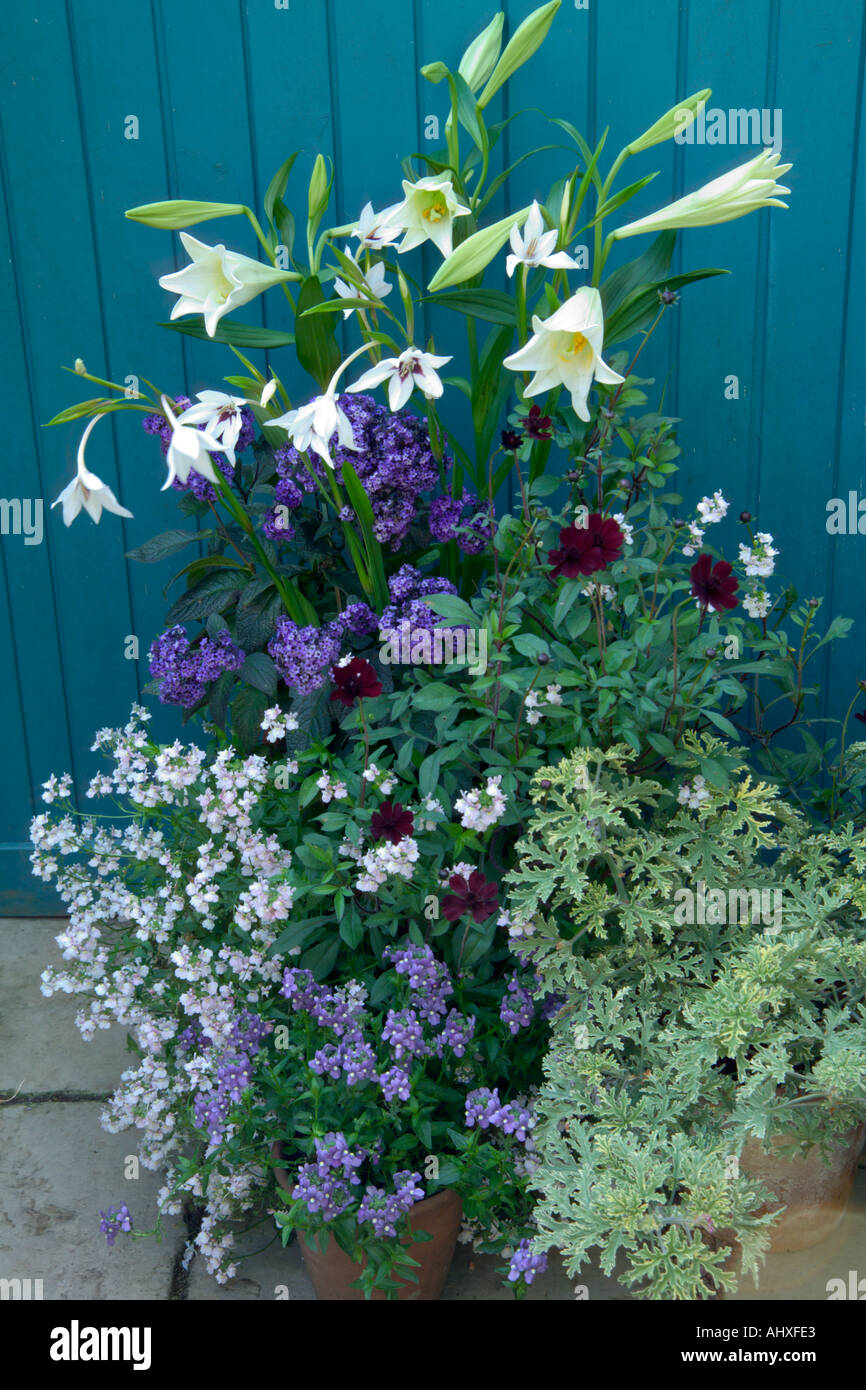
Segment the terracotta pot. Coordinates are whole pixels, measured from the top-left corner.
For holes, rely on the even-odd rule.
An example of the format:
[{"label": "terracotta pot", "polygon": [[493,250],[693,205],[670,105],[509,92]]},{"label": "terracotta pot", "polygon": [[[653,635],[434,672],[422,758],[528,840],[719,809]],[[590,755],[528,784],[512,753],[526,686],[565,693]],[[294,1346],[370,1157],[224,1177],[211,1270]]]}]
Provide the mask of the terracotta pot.
[{"label": "terracotta pot", "polygon": [[759,1208],[759,1213],[786,1208],[779,1220],[771,1228],[770,1253],[790,1252],[809,1248],[824,1240],[839,1224],[849,1201],[866,1135],[866,1122],[839,1136],[830,1154],[830,1164],[824,1162],[818,1147],[814,1146],[801,1156],[786,1157],[775,1150],[765,1153],[758,1139],[749,1139],[743,1149],[740,1160],[742,1171],[763,1184],[777,1199]]},{"label": "terracotta pot", "polygon": [[[418,1203],[412,1208],[408,1218],[411,1229],[425,1232],[433,1237],[429,1241],[407,1244],[408,1255],[420,1265],[414,1271],[418,1282],[404,1281],[396,1296],[399,1301],[434,1301],[440,1298],[452,1263],[462,1216],[462,1202],[455,1190],[445,1189]],[[344,1252],[333,1237],[329,1236],[325,1251],[320,1250],[318,1244],[298,1232],[298,1239],[306,1269],[320,1301],[359,1301],[365,1298],[362,1289],[349,1287],[359,1276],[366,1264],[366,1258],[359,1264]],[[286,1191],[290,1191],[291,1183],[285,1168],[275,1167],[277,1183]],[[272,1146],[272,1156],[276,1161],[282,1158],[282,1145],[277,1141]],[[384,1301],[387,1296],[384,1291],[374,1289],[371,1300]]]}]

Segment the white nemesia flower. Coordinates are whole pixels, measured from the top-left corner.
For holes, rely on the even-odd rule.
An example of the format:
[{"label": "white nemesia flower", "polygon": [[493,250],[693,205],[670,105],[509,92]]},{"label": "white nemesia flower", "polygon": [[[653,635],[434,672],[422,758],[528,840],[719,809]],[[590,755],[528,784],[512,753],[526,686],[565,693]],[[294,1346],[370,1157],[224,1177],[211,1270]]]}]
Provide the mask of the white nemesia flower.
[{"label": "white nemesia flower", "polygon": [[634,528],[632,524],[628,523],[624,513],[620,512],[615,514],[613,519],[616,521],[623,535],[624,544],[629,545],[633,545]]},{"label": "white nemesia flower", "polygon": [[86,467],[85,460],[86,443],[93,428],[103,415],[94,416],[87,426],[78,447],[76,476],[61,492],[52,504],[52,508],[61,504],[64,524],[68,527],[78,515],[83,507],[94,522],[98,524],[103,510],[132,519],[133,514],[121,505],[110,487]]},{"label": "white nemesia flower", "polygon": [[726,515],[730,505],[724,498],[720,490],[717,490],[711,498],[705,497],[698,503],[697,510],[704,525],[714,524],[722,521]]},{"label": "white nemesia flower", "polygon": [[567,253],[554,251],[558,237],[557,228],[546,232],[542,212],[536,199],[533,204],[522,231],[516,223],[509,236],[512,252],[507,258],[506,265],[507,274],[511,279],[518,264],[532,267],[543,266],[555,269],[580,269],[578,265]]},{"label": "white nemesia flower", "polygon": [[743,600],[743,606],[750,617],[754,619],[763,619],[767,617],[771,607],[771,599],[764,589],[758,589],[751,593],[744,595]]},{"label": "white nemesia flower", "polygon": [[779,552],[772,545],[773,537],[770,533],[757,532],[751,548],[741,542],[739,549],[739,557],[745,568],[746,576],[767,578],[773,574],[775,566],[774,561]]},{"label": "white nemesia flower", "polygon": [[389,406],[392,412],[400,410],[409,399],[416,385],[427,398],[439,398],[443,393],[443,385],[435,369],[442,367],[453,359],[449,356],[436,356],[413,347],[406,350],[397,358],[387,358],[367,371],[357,381],[346,388],[351,393],[369,390],[388,379]]},{"label": "white nemesia flower", "polygon": [[505,359],[503,365],[516,372],[533,371],[534,375],[525,391],[526,397],[544,394],[562,384],[571,392],[571,402],[577,416],[586,423],[590,418],[587,402],[593,379],[608,384],[619,384],[625,379],[610,368],[601,358],[604,336],[604,321],[600,294],[596,288],[584,286],[545,321],[533,314],[533,336],[525,346]]},{"label": "white nemesia flower", "polygon": [[[374,302],[382,301],[394,288],[386,281],[386,266],[381,262],[375,262],[365,274],[359,273],[363,282],[362,286],[353,285],[339,278],[335,278],[334,287],[338,295],[343,298],[360,299],[367,298]],[[342,311],[344,320],[350,317],[352,313],[357,312],[358,306],[353,306]]]},{"label": "white nemesia flower", "polygon": [[406,231],[398,250],[401,254],[415,248],[427,240],[432,240],[444,257],[450,256],[453,249],[453,222],[455,218],[470,215],[470,210],[459,203],[454,193],[452,180],[439,174],[420,179],[416,184],[403,179],[404,201],[393,209],[389,223]]},{"label": "white nemesia flower", "polygon": [[359,239],[361,246],[374,250],[381,250],[395,241],[405,229],[394,218],[398,205],[393,205],[379,213],[375,213],[371,202],[368,202],[362,210],[357,225],[351,230],[351,235]]},{"label": "white nemesia flower", "polygon": [[683,545],[682,550],[683,555],[690,557],[695,554],[700,547],[704,536],[704,530],[694,522],[688,523],[689,540]]},{"label": "white nemesia flower", "polygon": [[206,390],[196,394],[199,404],[188,407],[178,418],[179,425],[201,425],[208,434],[221,441],[223,451],[231,465],[235,464],[235,448],[243,423],[242,409],[246,404],[245,399],[233,397],[220,392]]},{"label": "white nemesia flower", "polygon": [[224,447],[221,441],[207,433],[182,424],[174,414],[167,398],[162,395],[161,400],[164,412],[172,427],[172,434],[167,453],[168,476],[161,490],[165,490],[177,479],[186,484],[191,470],[195,470],[213,484],[217,484],[217,478],[208,453],[222,452]]},{"label": "white nemesia flower", "polygon": [[202,315],[208,335],[213,339],[219,321],[223,316],[256,297],[265,290],[280,282],[291,278],[291,273],[269,266],[240,254],[228,251],[224,245],[210,246],[181,231],[180,238],[192,262],[180,271],[159,277],[160,286],[179,296],[170,316],[172,320],[180,316],[193,313]]},{"label": "white nemesia flower", "polygon": [[482,832],[494,824],[505,813],[507,798],[501,789],[502,775],[488,777],[485,788],[474,790],[463,794],[455,801],[455,811],[460,814],[462,827]]},{"label": "white nemesia flower", "polygon": [[679,790],[677,799],[680,804],[696,810],[700,807],[701,803],[709,798],[710,793],[706,789],[704,776],[697,775],[692,783],[684,782]]}]

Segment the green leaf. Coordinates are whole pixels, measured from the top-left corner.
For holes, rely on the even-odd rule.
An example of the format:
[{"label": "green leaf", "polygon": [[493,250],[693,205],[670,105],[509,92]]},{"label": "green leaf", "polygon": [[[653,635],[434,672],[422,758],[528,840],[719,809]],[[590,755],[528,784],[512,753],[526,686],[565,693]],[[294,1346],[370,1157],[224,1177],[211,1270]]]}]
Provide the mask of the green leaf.
[{"label": "green leaf", "polygon": [[646,738],[655,751],[666,757],[672,757],[676,752],[676,746],[670,738],[660,732],[652,731],[647,731]]},{"label": "green leaf", "polygon": [[263,652],[254,652],[248,655],[240,672],[242,681],[269,696],[274,696],[277,690],[278,674],[273,661],[269,655]]},{"label": "green leaf", "polygon": [[335,336],[335,322],[327,316],[304,317],[305,310],[326,301],[320,282],[316,276],[311,276],[304,280],[298,296],[296,322],[296,350],[299,362],[316,382],[321,391],[325,391],[342,358]]},{"label": "green leaf", "polygon": [[239,347],[254,348],[274,348],[292,345],[295,341],[294,335],[253,325],[242,324],[231,320],[218,322],[213,337],[207,333],[203,321],[196,319],[183,321],[165,322],[157,325],[198,339],[228,344]]},{"label": "green leaf", "polygon": [[478,618],[469,605],[456,595],[448,594],[433,594],[425,597],[423,601],[437,614],[456,624],[469,626],[474,628],[478,626]]},{"label": "green leaf", "polygon": [[282,199],[285,192],[292,169],[300,151],[295,151],[280,167],[272,178],[264,195],[263,205],[267,218],[276,228],[275,209]]},{"label": "green leaf", "polygon": [[581,590],[584,585],[582,580],[570,579],[564,583],[557,599],[553,617],[553,627],[557,629],[576,601],[582,597]]},{"label": "green leaf", "polygon": [[221,570],[210,574],[187,590],[172,606],[166,618],[168,625],[180,623],[193,619],[205,620],[211,613],[224,611],[234,601],[234,596],[242,586],[238,581],[244,572],[236,570],[229,572]]},{"label": "green leaf", "polygon": [[675,290],[685,285],[715,276],[729,274],[727,270],[715,268],[706,268],[661,279],[630,294],[605,323],[605,346],[621,341],[648,326],[659,310],[659,291],[665,289]]},{"label": "green leaf", "polygon": [[727,718],[711,708],[701,708],[701,714],[708,719],[724,734],[735,742],[741,742],[741,735],[733,724]]},{"label": "green leaf", "polygon": [[245,684],[238,692],[231,706],[231,719],[232,733],[237,739],[244,753],[251,753],[262,740],[261,724],[264,713],[268,705],[268,697],[261,691]]},{"label": "green leaf", "polygon": [[421,302],[430,302],[447,309],[451,309],[471,317],[490,323],[512,326],[516,326],[516,309],[514,299],[503,291],[491,289],[478,288],[463,290],[453,290],[423,297]]},{"label": "green leaf", "polygon": [[138,547],[126,553],[126,558],[144,563],[154,563],[174,554],[188,545],[212,538],[216,533],[211,530],[203,532],[172,529],[155,536]]},{"label": "green leaf", "polygon": [[418,690],[412,697],[412,706],[417,709],[437,711],[452,708],[456,699],[456,693],[453,687],[439,681],[432,681]]}]

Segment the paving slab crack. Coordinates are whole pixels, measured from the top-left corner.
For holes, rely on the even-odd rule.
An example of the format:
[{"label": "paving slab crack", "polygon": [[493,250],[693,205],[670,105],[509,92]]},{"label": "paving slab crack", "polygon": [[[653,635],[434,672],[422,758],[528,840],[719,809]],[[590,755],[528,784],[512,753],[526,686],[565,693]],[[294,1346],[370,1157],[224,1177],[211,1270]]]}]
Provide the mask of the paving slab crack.
[{"label": "paving slab crack", "polygon": [[107,1092],[75,1091],[60,1091],[31,1093],[19,1091],[12,1093],[0,1093],[0,1105],[26,1105],[50,1103],[105,1102],[111,1098],[111,1093]]},{"label": "paving slab crack", "polygon": [[188,1246],[194,1241],[200,1230],[205,1208],[195,1205],[187,1205],[182,1213],[188,1236],[179,1246],[173,1263],[168,1296],[168,1301],[186,1301],[188,1297],[190,1278],[195,1255],[186,1262],[185,1257]]}]

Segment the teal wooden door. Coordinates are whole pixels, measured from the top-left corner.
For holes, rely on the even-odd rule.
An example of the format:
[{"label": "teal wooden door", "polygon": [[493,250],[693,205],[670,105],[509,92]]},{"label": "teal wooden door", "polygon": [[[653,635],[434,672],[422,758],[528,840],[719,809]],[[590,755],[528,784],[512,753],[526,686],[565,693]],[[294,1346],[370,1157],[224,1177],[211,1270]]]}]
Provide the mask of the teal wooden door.
[{"label": "teal wooden door", "polygon": [[[499,5],[451,0],[121,0],[20,0],[2,18],[2,274],[4,421],[3,499],[45,504],[42,543],[5,521],[0,545],[3,767],[0,806],[0,913],[57,910],[27,871],[27,825],[49,773],[69,769],[81,787],[96,765],[89,748],[96,728],[121,721],[146,680],[146,647],[161,625],[167,566],[127,566],[123,553],[178,520],[152,442],[129,422],[99,424],[87,461],[117,492],[135,519],[78,520],[68,532],[48,506],[72,474],[78,431],[41,425],[81,392],[59,369],[81,357],[98,376],[144,375],[176,391],[218,385],[229,352],[159,330],[170,304],[156,277],[178,265],[176,239],[124,221],[124,208],[174,195],[259,204],[267,179],[290,150],[300,147],[299,190],[319,149],[336,160],[336,220],[348,221],[369,197],[380,207],[399,193],[398,155],[421,147],[428,115],[444,116],[445,92],[417,76],[421,62],[455,58]],[[734,273],[693,287],[645,357],[671,412],[683,418],[681,489],[690,502],[721,486],[734,514],[748,508],[777,539],[780,574],[858,621],[851,640],[825,660],[827,714],[838,714],[858,675],[866,589],[861,579],[866,539],[826,534],[829,498],[866,493],[863,446],[866,423],[866,186],[861,149],[865,7],[858,0],[614,0],[564,0],[553,38],[511,85],[504,115],[538,103],[597,137],[606,124],[616,150],[680,97],[710,85],[714,108],[782,113],[784,157],[792,161],[790,210],[683,235],[680,266],[725,265]],[[662,171],[634,209],[639,216],[749,157],[749,147],[707,144],[658,146],[643,162]],[[521,205],[564,171],[555,150],[513,175],[493,212]],[[531,113],[506,141],[505,157],[550,140],[550,127]],[[256,249],[236,222],[212,224],[214,234],[252,255]],[[248,306],[247,321],[278,322],[275,298]],[[503,0],[511,31],[532,7],[530,0]],[[159,710],[155,727],[169,737],[180,731],[176,711]],[[140,659],[128,660],[129,636],[139,638]]]}]

